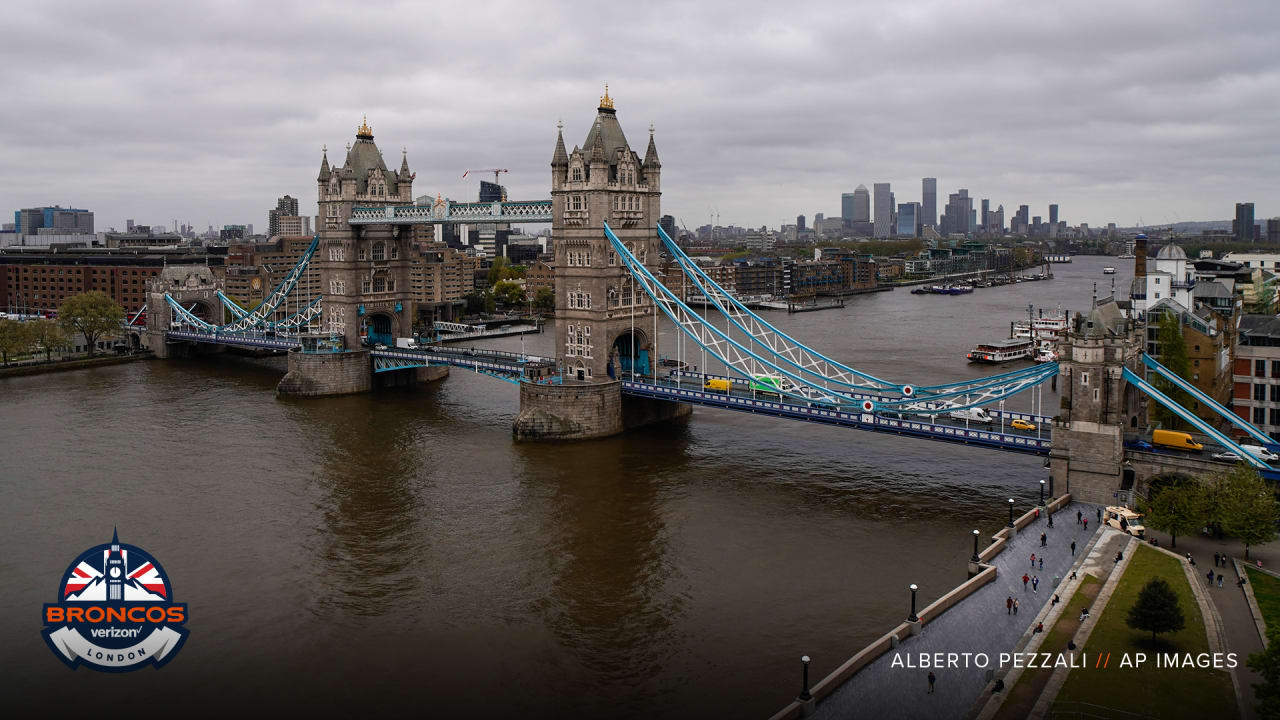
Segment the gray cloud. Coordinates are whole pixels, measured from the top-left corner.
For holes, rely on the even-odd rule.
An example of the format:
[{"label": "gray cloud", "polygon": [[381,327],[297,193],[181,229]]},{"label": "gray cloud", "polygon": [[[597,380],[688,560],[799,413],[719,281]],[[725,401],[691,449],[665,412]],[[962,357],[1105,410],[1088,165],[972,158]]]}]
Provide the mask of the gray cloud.
[{"label": "gray cloud", "polygon": [[563,118],[568,145],[583,142],[604,82],[609,82],[627,138],[642,151],[652,121],[664,167],[664,209],[694,226],[716,207],[725,223],[778,226],[800,214],[839,213],[839,193],[862,183],[891,180],[900,202],[918,198],[921,176],[937,176],[941,195],[963,187],[1010,210],[1025,202],[1039,215],[1057,201],[1066,220],[1096,224],[1227,218],[1235,201],[1254,200],[1259,218],[1280,214],[1277,128],[1280,102],[1280,7],[1268,1],[1206,3],[1189,0],[1034,3],[993,0],[965,2],[708,2],[693,3],[332,3],[328,2],[30,3],[7,9],[6,42],[0,46],[0,77],[9,100],[0,110],[0,141],[8,151],[0,189],[13,207],[59,203],[95,209],[100,226],[170,220],[265,225],[267,210],[286,192],[311,203],[322,143],[338,158],[365,112],[389,164],[407,146],[417,194],[474,195],[467,167],[510,167],[503,180],[514,198],[546,197],[556,121]]}]

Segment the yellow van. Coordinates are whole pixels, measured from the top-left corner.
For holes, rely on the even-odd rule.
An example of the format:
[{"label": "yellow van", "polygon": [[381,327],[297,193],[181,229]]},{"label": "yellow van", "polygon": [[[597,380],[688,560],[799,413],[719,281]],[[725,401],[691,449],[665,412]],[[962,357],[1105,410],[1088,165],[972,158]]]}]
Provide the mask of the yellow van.
[{"label": "yellow van", "polygon": [[1203,451],[1203,445],[1194,441],[1188,433],[1184,432],[1157,429],[1153,431],[1153,445],[1166,448],[1198,452]]},{"label": "yellow van", "polygon": [[706,378],[704,381],[703,389],[712,391],[728,393],[731,387],[731,383],[728,379],[710,378]]}]

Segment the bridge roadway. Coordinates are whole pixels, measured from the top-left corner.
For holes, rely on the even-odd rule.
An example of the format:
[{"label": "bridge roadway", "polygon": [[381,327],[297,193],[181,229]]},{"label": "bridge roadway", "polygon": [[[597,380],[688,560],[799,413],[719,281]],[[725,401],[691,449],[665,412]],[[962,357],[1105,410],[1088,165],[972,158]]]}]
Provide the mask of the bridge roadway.
[{"label": "bridge roadway", "polygon": [[1050,435],[1042,431],[1042,437],[1036,437],[1034,431],[1026,432],[1002,428],[998,430],[977,424],[966,426],[963,421],[934,417],[926,421],[923,417],[898,419],[857,411],[842,410],[816,401],[803,404],[790,398],[767,397],[734,383],[729,392],[705,390],[701,380],[690,380],[701,376],[685,371],[676,371],[675,377],[661,377],[656,381],[651,377],[624,378],[622,392],[627,395],[677,401],[704,406],[865,430],[988,447],[1009,451],[1047,456],[1051,445]]}]

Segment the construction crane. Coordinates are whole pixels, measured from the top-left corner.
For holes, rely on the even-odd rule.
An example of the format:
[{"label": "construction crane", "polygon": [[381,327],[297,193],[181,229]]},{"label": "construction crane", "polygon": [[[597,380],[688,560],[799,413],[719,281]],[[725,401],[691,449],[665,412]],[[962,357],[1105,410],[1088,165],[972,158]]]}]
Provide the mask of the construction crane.
[{"label": "construction crane", "polygon": [[494,173],[494,184],[498,184],[499,174],[502,173],[508,173],[509,169],[495,169],[491,168],[489,169],[471,169],[464,171],[462,178],[465,179],[470,172],[490,172]]}]

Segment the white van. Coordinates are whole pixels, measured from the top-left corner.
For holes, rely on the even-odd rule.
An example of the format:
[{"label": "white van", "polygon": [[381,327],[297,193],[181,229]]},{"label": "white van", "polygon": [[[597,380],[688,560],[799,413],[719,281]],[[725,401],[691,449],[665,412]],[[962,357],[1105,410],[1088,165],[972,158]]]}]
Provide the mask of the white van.
[{"label": "white van", "polygon": [[1241,448],[1264,462],[1271,463],[1280,459],[1279,455],[1261,446],[1255,445],[1241,445]]},{"label": "white van", "polygon": [[974,407],[955,410],[947,414],[950,418],[958,420],[966,420],[970,422],[988,423],[992,423],[993,419],[985,409],[980,407]]}]

